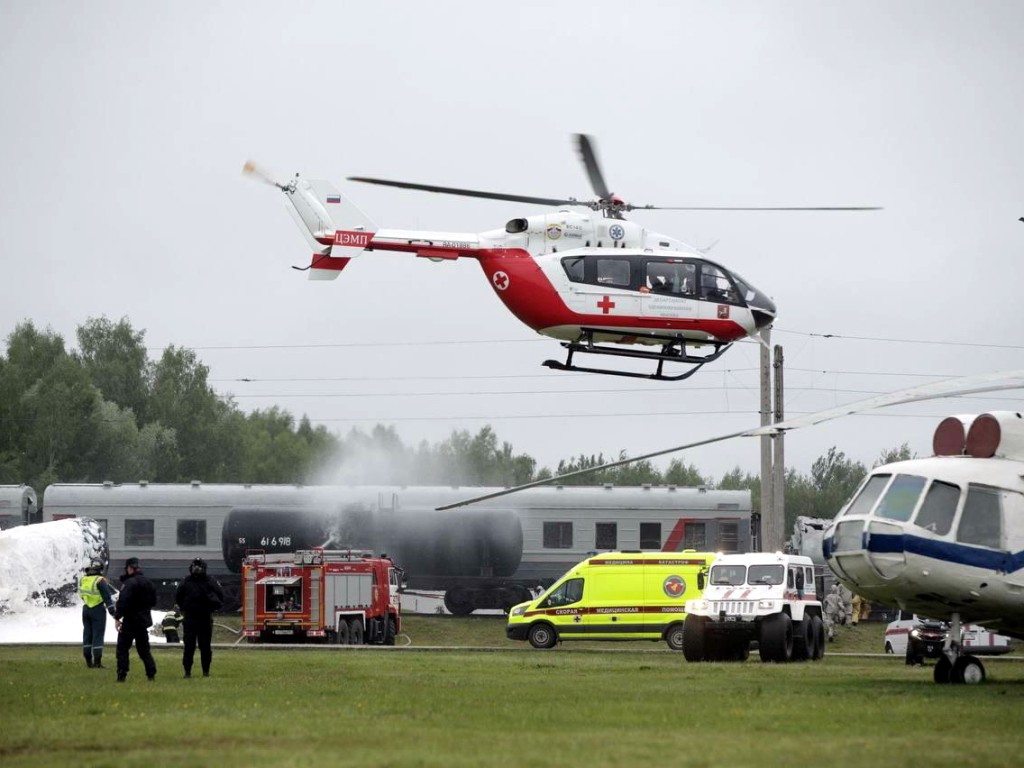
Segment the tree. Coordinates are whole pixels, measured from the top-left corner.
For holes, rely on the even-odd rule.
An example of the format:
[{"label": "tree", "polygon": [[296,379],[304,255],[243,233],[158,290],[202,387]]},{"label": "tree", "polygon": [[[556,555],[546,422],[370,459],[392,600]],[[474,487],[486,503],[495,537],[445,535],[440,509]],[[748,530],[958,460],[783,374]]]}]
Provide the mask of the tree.
[{"label": "tree", "polygon": [[133,412],[137,425],[145,423],[145,407],[149,396],[147,380],[148,358],[144,342],[145,333],[134,331],[126,317],[115,324],[105,317],[89,319],[77,328],[79,351],[76,356],[89,375],[92,382],[103,394],[104,399]]},{"label": "tree", "polygon": [[905,442],[899,446],[881,452],[878,459],[873,466],[875,467],[900,461],[904,461],[916,458],[916,454],[911,454],[908,442]]}]

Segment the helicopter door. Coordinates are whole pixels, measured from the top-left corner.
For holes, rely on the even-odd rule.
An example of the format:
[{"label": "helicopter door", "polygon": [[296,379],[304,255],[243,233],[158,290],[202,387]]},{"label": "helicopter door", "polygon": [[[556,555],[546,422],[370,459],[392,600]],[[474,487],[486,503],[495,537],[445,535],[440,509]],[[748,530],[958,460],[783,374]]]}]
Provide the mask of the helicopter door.
[{"label": "helicopter door", "polygon": [[676,259],[648,259],[643,263],[643,278],[640,286],[641,298],[641,315],[649,317],[684,318],[696,318],[698,314],[698,305],[696,299],[696,267],[694,263]]}]

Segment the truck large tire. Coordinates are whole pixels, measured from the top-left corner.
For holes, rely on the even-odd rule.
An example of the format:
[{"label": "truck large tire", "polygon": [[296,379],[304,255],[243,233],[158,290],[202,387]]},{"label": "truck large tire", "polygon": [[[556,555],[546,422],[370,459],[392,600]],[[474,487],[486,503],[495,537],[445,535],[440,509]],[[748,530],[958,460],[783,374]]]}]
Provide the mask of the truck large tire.
[{"label": "truck large tire", "polygon": [[785,663],[792,659],[794,642],[793,635],[793,623],[789,615],[784,613],[778,613],[767,617],[761,622],[759,652],[762,661],[767,662]]},{"label": "truck large tire", "polygon": [[397,633],[397,628],[395,620],[393,616],[389,616],[386,623],[386,627],[383,644],[387,646],[394,646],[395,644]]},{"label": "truck large tire", "polygon": [[812,619],[812,625],[814,629],[815,644],[813,654],[811,658],[815,661],[821,660],[825,654],[825,648],[826,642],[824,624],[820,616],[815,615]]},{"label": "truck large tire", "polygon": [[350,641],[350,633],[348,621],[342,618],[343,619],[339,619],[335,637],[336,644],[341,645],[348,645]]},{"label": "truck large tire", "polygon": [[811,614],[805,613],[804,620],[793,624],[793,640],[792,661],[804,661],[809,659],[813,656],[815,644],[815,639],[812,618]]},{"label": "truck large tire", "polygon": [[685,618],[683,640],[683,652],[685,659],[689,662],[700,662],[706,660],[706,617],[690,614]]},{"label": "truck large tire", "polygon": [[353,645],[364,645],[364,630],[362,620],[359,618],[352,618],[349,623],[349,642]]}]

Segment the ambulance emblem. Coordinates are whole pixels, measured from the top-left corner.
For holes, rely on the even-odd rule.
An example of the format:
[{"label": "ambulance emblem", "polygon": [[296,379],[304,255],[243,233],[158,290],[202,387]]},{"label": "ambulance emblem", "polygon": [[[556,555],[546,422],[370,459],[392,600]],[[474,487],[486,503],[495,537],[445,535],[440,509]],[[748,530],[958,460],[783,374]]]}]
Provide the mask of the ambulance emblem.
[{"label": "ambulance emblem", "polygon": [[682,597],[686,589],[685,581],[679,576],[674,575],[666,578],[663,584],[663,589],[666,595],[671,598],[677,598]]}]

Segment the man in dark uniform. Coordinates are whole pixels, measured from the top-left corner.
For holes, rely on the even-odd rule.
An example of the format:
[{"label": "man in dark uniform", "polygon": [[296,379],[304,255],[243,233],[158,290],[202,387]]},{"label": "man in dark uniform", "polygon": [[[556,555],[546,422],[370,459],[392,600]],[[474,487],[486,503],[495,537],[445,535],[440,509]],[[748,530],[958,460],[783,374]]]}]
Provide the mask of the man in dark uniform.
[{"label": "man in dark uniform", "polygon": [[176,592],[176,602],[184,616],[184,639],[183,658],[184,678],[190,678],[197,643],[200,651],[200,658],[203,676],[208,678],[212,659],[212,650],[213,612],[222,608],[224,597],[221,586],[215,579],[208,577],[206,562],[197,556],[190,565],[189,574],[181,583]]},{"label": "man in dark uniform", "polygon": [[152,624],[151,610],[156,604],[156,589],[140,568],[138,557],[131,557],[126,560],[124,574],[121,578],[122,586],[115,608],[114,615],[118,631],[117,652],[117,682],[125,682],[129,669],[129,652],[134,642],[138,654],[144,666],[148,680],[154,681],[157,669],[150,648],[148,629]]},{"label": "man in dark uniform", "polygon": [[88,668],[103,668],[102,659],[107,612],[114,616],[114,607],[111,588],[102,573],[103,562],[93,558],[79,582],[79,594],[83,601],[82,617],[83,627],[83,654]]}]

